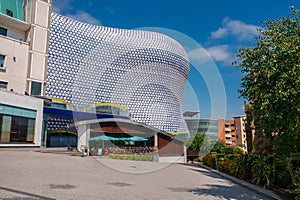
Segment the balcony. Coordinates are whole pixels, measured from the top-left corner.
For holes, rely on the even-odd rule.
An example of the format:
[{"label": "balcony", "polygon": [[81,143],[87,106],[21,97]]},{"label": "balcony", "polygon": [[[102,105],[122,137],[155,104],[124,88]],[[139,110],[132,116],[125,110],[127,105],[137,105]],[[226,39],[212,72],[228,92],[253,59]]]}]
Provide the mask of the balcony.
[{"label": "balcony", "polygon": [[229,122],[225,122],[225,126],[230,126],[232,124]]},{"label": "balcony", "polygon": [[232,138],[231,134],[225,134],[225,137],[228,138]]},{"label": "balcony", "polygon": [[226,139],[225,144],[231,145],[232,143],[232,141],[231,140],[227,140]]},{"label": "balcony", "polygon": [[10,27],[17,30],[24,32],[28,31],[30,27],[30,25],[25,22],[22,21],[0,13],[0,24],[7,26],[5,27]]},{"label": "balcony", "polygon": [[231,128],[229,127],[230,128],[226,127],[225,130],[225,132],[231,132]]}]

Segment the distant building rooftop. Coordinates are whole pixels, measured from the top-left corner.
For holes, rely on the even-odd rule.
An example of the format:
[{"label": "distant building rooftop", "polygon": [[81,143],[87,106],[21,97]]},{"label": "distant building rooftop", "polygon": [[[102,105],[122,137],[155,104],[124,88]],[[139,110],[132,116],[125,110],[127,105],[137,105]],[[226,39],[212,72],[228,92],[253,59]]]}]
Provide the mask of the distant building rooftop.
[{"label": "distant building rooftop", "polygon": [[199,111],[187,111],[183,113],[183,116],[192,117],[200,113]]}]

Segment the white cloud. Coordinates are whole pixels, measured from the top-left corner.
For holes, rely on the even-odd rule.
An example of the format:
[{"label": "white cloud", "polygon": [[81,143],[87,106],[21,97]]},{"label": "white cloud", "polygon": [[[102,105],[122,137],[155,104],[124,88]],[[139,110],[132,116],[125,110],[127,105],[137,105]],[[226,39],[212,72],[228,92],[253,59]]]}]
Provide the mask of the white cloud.
[{"label": "white cloud", "polygon": [[239,39],[237,40],[249,40],[253,39],[254,35],[257,34],[257,29],[261,27],[258,26],[249,24],[245,24],[245,23],[239,20],[232,20],[228,17],[226,17],[223,19],[222,26],[217,31],[211,32],[211,34],[210,38],[216,39],[223,38],[230,34],[235,36]]},{"label": "white cloud", "polygon": [[53,0],[52,5],[53,5],[52,8],[53,12],[60,13],[58,14],[63,14],[63,12],[67,10],[71,10],[72,9],[71,2],[72,4],[72,0]]},{"label": "white cloud", "polygon": [[90,24],[101,25],[101,21],[95,18],[88,13],[83,11],[79,11],[81,10],[75,12],[77,13],[74,14],[69,14],[67,15],[68,17],[76,19],[80,21],[85,22]]},{"label": "white cloud", "polygon": [[228,35],[228,30],[225,28],[220,28],[216,31],[211,33],[211,38],[220,38],[224,37]]},{"label": "white cloud", "polygon": [[188,52],[188,54],[191,60],[192,60],[203,63],[209,61],[210,59],[228,64],[232,62],[233,60],[233,58],[231,53],[229,50],[229,46],[227,45],[216,45],[218,46],[214,46],[207,48],[198,48]]},{"label": "white cloud", "polygon": [[[70,17],[76,19],[80,21],[86,22],[91,24],[100,25],[101,25],[101,21],[100,20],[95,18],[88,13],[84,11],[80,10],[75,10],[73,6],[72,7],[73,0],[53,0],[53,8],[52,6],[53,12],[54,12]],[[92,5],[92,1],[87,4]],[[73,14],[74,13],[76,14]]]}]

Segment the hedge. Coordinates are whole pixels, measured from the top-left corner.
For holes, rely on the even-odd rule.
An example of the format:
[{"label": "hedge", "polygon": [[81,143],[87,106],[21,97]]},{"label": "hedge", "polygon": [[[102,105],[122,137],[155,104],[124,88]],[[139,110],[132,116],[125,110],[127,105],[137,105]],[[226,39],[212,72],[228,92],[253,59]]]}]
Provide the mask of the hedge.
[{"label": "hedge", "polygon": [[221,155],[214,156],[210,154],[204,157],[203,158],[203,164],[228,174],[242,179],[248,181],[265,188],[292,189],[296,195],[299,195],[296,199],[300,199],[300,157],[299,155],[292,157],[282,157],[273,153],[274,154],[264,155],[266,156],[254,154],[237,154]]},{"label": "hedge", "polygon": [[153,156],[151,155],[147,155],[131,154],[109,154],[109,158],[114,159],[127,160],[144,161],[153,161]]}]

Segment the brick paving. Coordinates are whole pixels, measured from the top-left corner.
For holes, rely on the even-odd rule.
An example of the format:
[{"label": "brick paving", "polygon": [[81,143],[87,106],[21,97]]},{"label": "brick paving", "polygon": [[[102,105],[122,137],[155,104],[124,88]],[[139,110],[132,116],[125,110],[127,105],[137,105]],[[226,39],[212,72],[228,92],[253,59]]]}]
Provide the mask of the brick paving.
[{"label": "brick paving", "polygon": [[77,154],[73,152],[66,152],[66,150],[54,151],[47,151],[36,149],[20,149],[14,150],[4,149],[0,149],[0,200],[10,200],[17,199],[21,200],[38,199],[89,199],[126,200],[143,199],[147,200],[158,199],[186,200],[199,199],[209,200],[220,199],[267,199],[258,194],[245,188],[203,168],[181,164],[175,164],[169,165],[161,163],[152,163],[137,161],[131,161],[111,160],[107,158],[93,157],[81,157]]}]

